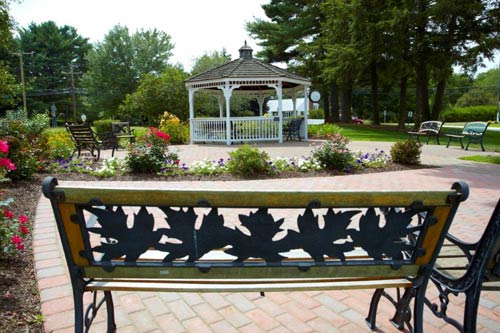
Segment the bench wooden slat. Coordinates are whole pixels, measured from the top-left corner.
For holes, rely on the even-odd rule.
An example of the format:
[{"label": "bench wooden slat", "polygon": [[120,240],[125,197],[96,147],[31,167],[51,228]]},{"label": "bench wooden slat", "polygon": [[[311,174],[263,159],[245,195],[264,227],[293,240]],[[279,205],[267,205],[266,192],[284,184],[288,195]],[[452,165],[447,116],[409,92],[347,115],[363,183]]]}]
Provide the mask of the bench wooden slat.
[{"label": "bench wooden slat", "polygon": [[300,291],[321,290],[333,290],[368,289],[409,287],[413,284],[407,279],[393,279],[389,280],[350,281],[328,282],[320,282],[294,283],[288,282],[274,283],[255,283],[249,284],[245,283],[241,284],[234,283],[214,284],[192,283],[159,283],[155,282],[147,283],[132,283],[117,281],[94,281],[89,283],[86,287],[87,290],[106,290],[129,291],[182,292],[253,292],[257,291],[266,292]]},{"label": "bench wooden slat", "polygon": [[[318,266],[310,267],[308,271],[302,272],[296,267],[292,266],[286,267],[268,267],[264,266],[260,267],[256,266],[238,267],[233,266],[229,267],[211,266],[208,274],[195,267],[153,267],[149,266],[133,267],[115,266],[113,271],[106,271],[101,267],[91,266],[83,268],[85,275],[90,278],[149,278],[153,279],[158,278],[178,278],[223,279],[221,278],[233,279],[244,278],[251,279],[270,278],[301,277],[305,279],[313,278],[328,278],[363,277],[367,278],[372,277],[399,277],[412,276],[418,273],[419,265],[404,265],[395,270],[388,265],[378,265],[368,266],[359,262],[359,265],[352,264],[348,266]],[[207,267],[203,265],[202,269]]]},{"label": "bench wooden slat", "polygon": [[[419,200],[424,206],[449,205],[448,198],[456,194],[452,191],[316,191],[267,191],[261,190],[249,192],[244,190],[231,190],[223,189],[215,191],[203,189],[177,189],[141,188],[139,192],[137,188],[129,188],[116,186],[112,188],[97,185],[87,186],[83,184],[79,186],[59,186],[57,190],[63,192],[67,201],[77,204],[88,204],[89,198],[98,198],[104,205],[118,203],[125,205],[144,206],[160,206],[167,203],[171,206],[200,206],[209,204],[213,207],[251,207],[264,207],[273,208],[277,207],[302,208],[307,207],[311,204],[319,203],[321,207],[332,207],[353,208],[360,207],[361,202],[374,206],[397,206],[406,207]],[[202,192],[202,197],[198,194]]]}]

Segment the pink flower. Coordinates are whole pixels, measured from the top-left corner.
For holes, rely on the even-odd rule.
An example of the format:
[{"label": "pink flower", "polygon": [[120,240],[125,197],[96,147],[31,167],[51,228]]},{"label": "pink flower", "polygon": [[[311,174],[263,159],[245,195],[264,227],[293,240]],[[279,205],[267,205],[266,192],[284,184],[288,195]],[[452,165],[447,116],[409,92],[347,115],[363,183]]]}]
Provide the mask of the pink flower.
[{"label": "pink flower", "polygon": [[3,157],[1,158],[0,159],[0,167],[5,167],[10,171],[16,170],[16,166],[12,163],[10,159]]},{"label": "pink flower", "polygon": [[21,233],[25,234],[29,234],[29,231],[27,227],[23,225],[21,225],[19,229]]},{"label": "pink flower", "polygon": [[23,240],[22,238],[17,235],[15,235],[11,238],[11,242],[14,244],[21,244]]},{"label": "pink flower", "polygon": [[3,153],[7,154],[9,151],[9,147],[7,142],[5,141],[0,141],[0,152]]},{"label": "pink flower", "polygon": [[6,209],[5,211],[4,209],[4,217],[8,218],[12,218],[14,217],[14,213],[11,211]]},{"label": "pink flower", "polygon": [[28,222],[28,217],[24,215],[20,215],[19,218],[19,222],[20,224],[24,224]]},{"label": "pink flower", "polygon": [[17,249],[22,251],[23,249],[24,251],[24,245],[20,243],[15,245],[17,246],[16,247]]}]

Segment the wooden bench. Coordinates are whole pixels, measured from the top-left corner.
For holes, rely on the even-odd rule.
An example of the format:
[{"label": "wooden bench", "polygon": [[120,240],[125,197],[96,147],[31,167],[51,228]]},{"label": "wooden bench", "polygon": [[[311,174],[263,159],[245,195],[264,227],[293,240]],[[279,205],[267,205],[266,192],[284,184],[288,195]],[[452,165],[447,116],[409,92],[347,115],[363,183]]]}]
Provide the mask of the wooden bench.
[{"label": "wooden bench", "polygon": [[301,140],[300,133],[300,129],[302,124],[304,120],[304,118],[300,117],[298,118],[292,118],[289,122],[284,125],[284,129],[283,130],[286,137],[286,140],[292,140],[295,136],[300,142]]},{"label": "wooden bench", "polygon": [[[88,150],[95,159],[99,161],[100,155],[100,151],[102,143],[97,137],[96,133],[92,129],[90,125],[81,124],[77,124],[73,125],[66,124],[65,126],[75,146],[75,148],[72,153],[72,157],[78,151],[78,157],[80,157],[82,149]],[[93,152],[97,151],[97,155]]]},{"label": "wooden bench", "polygon": [[[75,333],[89,328],[102,304],[106,303],[108,333],[116,330],[111,291],[195,292],[256,292],[365,289],[401,287],[416,295],[414,323],[417,332],[421,332],[425,290],[437,255],[459,204],[468,197],[468,187],[464,182],[455,183],[451,190],[429,191],[249,191],[214,189],[178,189],[126,187],[111,187],[97,183],[83,186],[60,186],[55,178],[47,177],[43,183],[43,193],[51,201],[73,288],[75,323]],[[87,291],[94,294],[92,302],[84,312],[83,296]],[[104,291],[103,299],[97,300],[96,291]],[[406,309],[409,305],[403,301],[399,307]]]},{"label": "wooden bench", "polygon": [[468,140],[465,150],[468,150],[470,143],[479,143],[483,151],[485,151],[483,144],[483,137],[490,123],[491,122],[469,122],[465,124],[461,134],[445,134],[448,138],[447,149],[449,146],[451,141],[454,140],[459,141],[462,148],[464,148],[463,141],[464,138],[467,138]]},{"label": "wooden bench", "polygon": [[[431,279],[439,293],[439,304],[434,303],[425,297],[425,303],[434,315],[455,327],[459,331],[463,333],[476,333],[477,316],[481,290],[500,291],[500,198],[480,239],[474,243],[464,242],[450,234],[447,234],[431,275]],[[457,296],[464,293],[465,301],[462,322],[449,316],[447,312],[450,301],[450,294]],[[409,317],[396,314],[392,320],[396,327],[403,328],[404,324],[408,324]],[[380,296],[385,296],[395,305],[393,298],[382,290],[378,290],[374,295],[372,303],[378,303]],[[375,316],[369,319],[371,327],[375,328]],[[406,314],[412,313],[408,310]],[[376,311],[376,304],[373,310]]]},{"label": "wooden bench", "polygon": [[418,142],[420,142],[420,137],[425,136],[423,137],[427,137],[427,141],[426,144],[428,144],[431,137],[435,137],[438,145],[440,144],[439,139],[439,138],[443,124],[443,122],[437,121],[424,121],[426,122],[422,122],[420,126],[418,131],[412,131],[408,132],[410,141],[413,137],[416,137]]},{"label": "wooden bench", "polygon": [[120,140],[125,139],[131,143],[135,142],[135,137],[133,129],[130,128],[130,122],[112,122],[111,125],[111,137],[112,153],[112,157],[114,156],[114,152],[119,148]]}]

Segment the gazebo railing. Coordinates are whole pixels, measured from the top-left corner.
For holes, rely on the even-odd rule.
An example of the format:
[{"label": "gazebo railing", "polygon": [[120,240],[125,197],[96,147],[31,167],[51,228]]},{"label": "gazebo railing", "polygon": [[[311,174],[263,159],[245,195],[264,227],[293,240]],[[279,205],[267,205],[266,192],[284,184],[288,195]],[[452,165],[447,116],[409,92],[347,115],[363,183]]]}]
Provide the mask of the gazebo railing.
[{"label": "gazebo railing", "polygon": [[[274,141],[279,141],[279,123],[277,118],[267,117],[235,117],[230,119],[230,142]],[[202,118],[192,120],[193,128],[193,133],[192,137],[194,142],[226,142],[226,118]]]}]

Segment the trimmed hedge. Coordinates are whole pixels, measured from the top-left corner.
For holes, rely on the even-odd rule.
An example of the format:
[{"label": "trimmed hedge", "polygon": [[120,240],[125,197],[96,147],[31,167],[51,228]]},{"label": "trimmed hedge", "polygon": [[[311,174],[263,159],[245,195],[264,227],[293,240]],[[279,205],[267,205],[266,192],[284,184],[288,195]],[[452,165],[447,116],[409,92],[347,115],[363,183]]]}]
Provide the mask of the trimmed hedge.
[{"label": "trimmed hedge", "polygon": [[446,110],[441,113],[441,120],[445,122],[460,122],[481,121],[485,121],[494,120],[496,116],[496,105],[483,105],[481,106],[459,107]]}]

